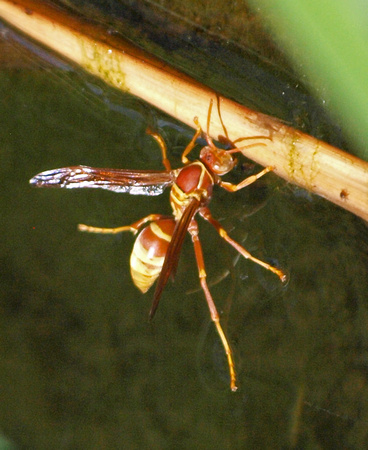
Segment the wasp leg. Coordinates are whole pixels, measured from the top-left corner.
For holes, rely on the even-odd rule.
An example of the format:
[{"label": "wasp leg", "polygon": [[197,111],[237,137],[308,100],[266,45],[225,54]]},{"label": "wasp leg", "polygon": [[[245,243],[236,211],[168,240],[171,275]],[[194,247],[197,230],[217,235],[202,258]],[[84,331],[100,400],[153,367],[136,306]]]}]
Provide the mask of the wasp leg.
[{"label": "wasp leg", "polygon": [[260,172],[258,174],[252,175],[248,177],[238,184],[236,185],[228,182],[220,181],[220,186],[226,190],[230,192],[234,192],[239,190],[253,183],[261,177],[275,169],[271,166],[268,166]]},{"label": "wasp leg", "polygon": [[130,225],[121,227],[111,228],[89,226],[84,224],[78,224],[78,230],[80,231],[92,233],[111,234],[115,234],[127,231],[131,231],[135,235],[143,225],[148,222],[155,221],[162,219],[171,218],[171,216],[167,216],[158,214],[151,214],[147,216]]},{"label": "wasp leg", "polygon": [[198,117],[194,117],[194,122],[197,128],[196,132],[190,142],[187,146],[182,154],[181,158],[184,165],[190,162],[186,156],[191,152],[194,147],[196,143],[196,141],[201,134],[202,133],[202,129],[198,121]]},{"label": "wasp leg", "polygon": [[253,256],[243,247],[231,238],[229,236],[226,231],[217,220],[213,218],[210,212],[207,208],[202,208],[200,212],[203,218],[214,226],[221,237],[238,251],[244,258],[248,259],[270,271],[277,275],[283,283],[287,281],[287,275],[281,270],[277,268],[272,266],[265,262]]},{"label": "wasp leg", "polygon": [[206,274],[201,243],[200,242],[198,234],[198,227],[196,221],[192,220],[188,230],[191,236],[193,242],[196,260],[199,273],[200,283],[204,293],[210,312],[211,318],[215,325],[226,354],[228,363],[230,376],[230,386],[232,391],[237,391],[235,367],[231,348],[229,344],[226,336],[221,326],[219,315],[208,287],[206,280]]},{"label": "wasp leg", "polygon": [[164,166],[167,171],[171,171],[171,165],[169,160],[167,157],[167,148],[165,142],[162,137],[162,136],[157,133],[153,132],[152,130],[148,128],[146,132],[146,133],[150,135],[155,139],[159,146],[161,150],[162,156],[162,162]]}]

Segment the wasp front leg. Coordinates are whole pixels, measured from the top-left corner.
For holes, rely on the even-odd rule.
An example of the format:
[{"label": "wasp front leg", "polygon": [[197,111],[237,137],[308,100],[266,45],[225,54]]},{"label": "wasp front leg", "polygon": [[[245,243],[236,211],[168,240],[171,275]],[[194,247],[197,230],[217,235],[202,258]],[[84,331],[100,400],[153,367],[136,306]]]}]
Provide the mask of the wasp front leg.
[{"label": "wasp front leg", "polygon": [[248,177],[238,184],[233,184],[228,182],[220,181],[219,184],[221,187],[230,192],[235,192],[253,183],[260,178],[266,174],[274,170],[274,166],[268,166],[260,172],[258,174],[252,175]]},{"label": "wasp front leg", "polygon": [[191,152],[195,145],[198,138],[202,133],[202,129],[200,125],[197,117],[194,117],[194,122],[197,128],[195,133],[190,142],[185,149],[183,153],[181,158],[183,164],[188,164],[189,162],[187,155]]},{"label": "wasp front leg", "polygon": [[204,293],[210,311],[211,319],[215,325],[226,354],[228,363],[230,376],[230,386],[232,391],[237,391],[235,367],[232,351],[225,334],[221,326],[218,312],[207,284],[205,267],[202,249],[198,234],[198,226],[195,220],[193,220],[189,226],[188,231],[190,234],[193,242],[201,286]]}]

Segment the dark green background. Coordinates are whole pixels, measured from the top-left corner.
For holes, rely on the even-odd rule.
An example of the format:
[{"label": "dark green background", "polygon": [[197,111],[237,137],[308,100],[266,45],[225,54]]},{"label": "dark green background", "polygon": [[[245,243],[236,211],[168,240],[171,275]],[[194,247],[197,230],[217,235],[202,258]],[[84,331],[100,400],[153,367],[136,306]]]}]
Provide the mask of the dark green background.
[{"label": "dark green background", "polygon": [[[367,227],[361,220],[319,198],[284,183],[271,174],[245,190],[232,195],[217,189],[211,206],[214,216],[254,255],[286,268],[291,280],[284,288],[275,276],[237,257],[207,224],[200,223],[210,286],[234,350],[240,388],[235,395],[229,391],[226,361],[213,328],[199,283],[189,238],[186,242],[175,283],[167,286],[153,324],[148,322],[151,294],[141,295],[129,277],[129,257],[134,240],[131,234],[104,236],[78,233],[77,223],[110,227],[128,224],[150,213],[169,213],[168,192],[157,198],[137,197],[95,190],[32,190],[27,181],[39,171],[75,164],[135,168],[161,168],[159,149],[145,131],[148,125],[161,132],[169,146],[169,155],[174,167],[180,166],[180,154],[193,133],[137,100],[121,94],[44,53],[35,56],[35,51],[7,30],[2,41],[17,61],[0,69],[0,199],[1,203],[0,386],[0,429],[18,448],[289,448],[365,448],[367,443],[367,242]],[[243,100],[263,92],[261,109],[283,108],[302,128],[339,145],[339,135],[305,92],[300,103],[301,89],[276,77],[273,85],[262,67],[249,92],[243,84]],[[292,101],[275,104],[266,92],[274,91],[276,99],[287,84]],[[249,174],[249,163],[228,176],[233,183]],[[240,66],[235,66],[234,87],[227,77],[227,89],[239,89]]]}]

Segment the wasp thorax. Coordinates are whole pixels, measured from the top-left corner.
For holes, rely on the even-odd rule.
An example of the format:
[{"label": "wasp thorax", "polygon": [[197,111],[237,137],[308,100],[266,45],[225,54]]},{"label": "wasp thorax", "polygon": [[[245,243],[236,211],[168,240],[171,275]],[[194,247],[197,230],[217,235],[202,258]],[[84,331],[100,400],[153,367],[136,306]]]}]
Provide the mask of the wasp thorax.
[{"label": "wasp thorax", "polygon": [[236,163],[231,154],[224,150],[213,147],[207,146],[201,149],[200,155],[200,159],[210,170],[218,175],[223,175],[227,173],[233,169]]}]

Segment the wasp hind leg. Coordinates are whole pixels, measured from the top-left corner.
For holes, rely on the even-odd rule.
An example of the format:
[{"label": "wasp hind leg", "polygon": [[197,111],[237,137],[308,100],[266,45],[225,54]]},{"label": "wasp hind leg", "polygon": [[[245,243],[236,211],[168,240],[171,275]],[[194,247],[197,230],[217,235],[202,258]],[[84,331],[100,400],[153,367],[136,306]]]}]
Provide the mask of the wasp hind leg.
[{"label": "wasp hind leg", "polygon": [[210,311],[211,319],[214,323],[218,334],[220,338],[225,351],[229,367],[230,381],[230,388],[234,393],[237,389],[235,367],[232,350],[220,323],[219,315],[206,281],[206,274],[202,249],[198,234],[198,227],[196,221],[193,220],[188,229],[193,242],[196,260],[199,274],[200,282],[203,291]]},{"label": "wasp hind leg", "polygon": [[136,234],[142,226],[148,222],[150,222],[168,218],[168,216],[161,215],[157,214],[151,214],[137,221],[130,225],[112,228],[98,227],[91,226],[83,224],[78,224],[78,230],[85,232],[103,234],[117,234],[122,232],[129,231]]}]

